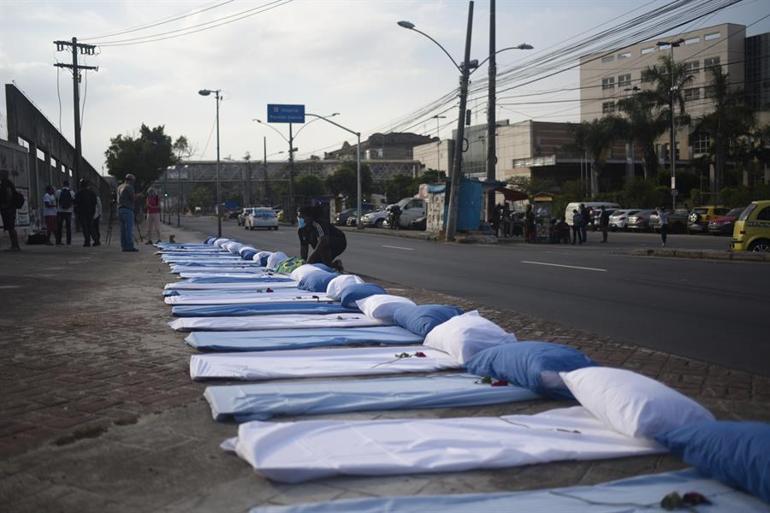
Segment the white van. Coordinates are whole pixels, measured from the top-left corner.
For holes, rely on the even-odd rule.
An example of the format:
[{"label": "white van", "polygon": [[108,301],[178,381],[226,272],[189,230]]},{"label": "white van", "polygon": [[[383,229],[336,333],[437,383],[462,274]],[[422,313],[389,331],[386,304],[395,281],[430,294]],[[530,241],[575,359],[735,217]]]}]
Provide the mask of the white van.
[{"label": "white van", "polygon": [[565,210],[565,214],[564,215],[566,223],[571,226],[573,225],[573,210],[578,210],[581,204],[585,205],[586,209],[590,209],[595,210],[599,209],[603,206],[607,209],[620,209],[620,204],[609,202],[574,202],[568,204]]}]

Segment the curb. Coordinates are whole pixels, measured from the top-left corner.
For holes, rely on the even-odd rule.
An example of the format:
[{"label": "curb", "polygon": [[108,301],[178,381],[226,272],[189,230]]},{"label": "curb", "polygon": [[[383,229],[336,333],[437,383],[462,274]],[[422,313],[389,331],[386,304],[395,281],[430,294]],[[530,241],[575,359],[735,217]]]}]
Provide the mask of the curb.
[{"label": "curb", "polygon": [[640,249],[632,250],[626,254],[637,256],[652,256],[676,258],[702,259],[707,260],[732,261],[770,262],[770,254],[764,253],[742,252],[707,250],[666,249],[653,249]]}]

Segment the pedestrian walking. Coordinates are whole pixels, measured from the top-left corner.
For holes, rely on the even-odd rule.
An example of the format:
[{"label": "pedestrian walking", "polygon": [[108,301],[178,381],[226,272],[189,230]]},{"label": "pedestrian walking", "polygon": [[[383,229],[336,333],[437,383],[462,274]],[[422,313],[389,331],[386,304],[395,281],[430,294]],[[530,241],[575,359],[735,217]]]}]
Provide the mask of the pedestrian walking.
[{"label": "pedestrian walking", "polygon": [[72,215],[74,211],[74,195],[69,186],[69,181],[64,180],[60,189],[56,191],[57,214],[56,245],[62,245],[63,231],[66,227],[66,244],[70,246],[72,235]]},{"label": "pedestrian walking", "polygon": [[156,190],[152,186],[147,191],[146,204],[147,234],[147,240],[146,244],[153,244],[153,232],[156,235],[155,240],[159,243],[161,239],[160,232],[160,219],[161,209],[159,196]]},{"label": "pedestrian walking", "polygon": [[665,247],[667,242],[668,226],[668,214],[663,208],[659,207],[657,210],[657,212],[659,219],[660,232],[662,244],[663,247]]},{"label": "pedestrian walking", "polygon": [[586,207],[582,202],[579,207],[579,211],[581,218],[580,231],[580,244],[587,242],[587,227],[590,220],[590,213]]},{"label": "pedestrian walking", "polygon": [[601,213],[600,214],[600,228],[602,232],[602,243],[606,243],[608,238],[609,220],[610,215],[605,206],[601,206],[600,209]]},{"label": "pedestrian walking", "polygon": [[74,203],[75,213],[82,230],[84,240],[83,247],[91,247],[93,220],[96,208],[97,197],[95,192],[91,189],[89,180],[81,179],[79,185],[79,189],[75,196]]},{"label": "pedestrian walking", "polygon": [[96,195],[96,205],[92,225],[92,230],[93,246],[95,247],[101,245],[100,228],[100,223],[102,212],[102,203],[98,191],[94,191]]},{"label": "pedestrian walking", "polygon": [[526,208],[525,215],[525,240],[530,243],[535,243],[537,239],[536,228],[536,222],[534,213],[531,204],[528,204]]},{"label": "pedestrian walking", "polygon": [[8,232],[11,246],[7,251],[20,251],[18,239],[18,235],[15,229],[16,217],[16,211],[24,205],[24,196],[16,190],[15,186],[10,179],[10,171],[6,169],[0,169],[0,217],[2,220],[4,231]]},{"label": "pedestrian walking", "polygon": [[134,190],[135,176],[127,173],[122,184],[118,186],[117,191],[118,210],[121,235],[121,245],[122,251],[129,252],[135,252],[139,250],[134,246],[133,233],[134,219],[135,197],[135,188]]},{"label": "pedestrian walking", "polygon": [[43,213],[47,234],[47,245],[53,245],[51,238],[55,235],[57,224],[57,205],[55,191],[52,185],[46,185],[46,192],[43,197]]},{"label": "pedestrian walking", "polygon": [[580,213],[577,209],[573,209],[573,219],[572,230],[573,234],[572,241],[572,245],[575,245],[577,241],[581,244],[583,243],[581,233],[582,218]]}]

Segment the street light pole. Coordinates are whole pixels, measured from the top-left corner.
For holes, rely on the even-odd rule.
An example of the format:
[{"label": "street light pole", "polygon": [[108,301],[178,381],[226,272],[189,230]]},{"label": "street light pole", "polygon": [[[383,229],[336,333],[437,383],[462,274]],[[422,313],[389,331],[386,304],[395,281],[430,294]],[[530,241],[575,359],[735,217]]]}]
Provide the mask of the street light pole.
[{"label": "street light pole", "polygon": [[[495,0],[490,0],[489,53],[488,82],[487,129],[487,153],[486,158],[487,162],[486,179],[489,183],[496,180],[496,85],[496,29],[495,10],[496,12]],[[495,191],[490,188],[487,194],[487,222],[491,222],[495,214]]]},{"label": "street light pole", "polygon": [[671,180],[672,211],[676,209],[676,197],[677,193],[676,184],[676,139],[675,134],[676,128],[674,110],[674,95],[677,88],[674,82],[674,47],[678,47],[684,42],[684,38],[673,41],[660,41],[655,44],[659,47],[668,45],[670,49],[670,83],[669,96],[670,118],[670,158]]},{"label": "street light pole", "polygon": [[220,137],[219,114],[219,105],[221,100],[220,89],[216,90],[203,89],[198,92],[203,96],[208,96],[212,93],[215,93],[216,109],[216,152],[217,156],[216,173],[216,203],[215,212],[217,217],[218,237],[222,238],[222,223],[220,210],[221,202],[220,173]]}]

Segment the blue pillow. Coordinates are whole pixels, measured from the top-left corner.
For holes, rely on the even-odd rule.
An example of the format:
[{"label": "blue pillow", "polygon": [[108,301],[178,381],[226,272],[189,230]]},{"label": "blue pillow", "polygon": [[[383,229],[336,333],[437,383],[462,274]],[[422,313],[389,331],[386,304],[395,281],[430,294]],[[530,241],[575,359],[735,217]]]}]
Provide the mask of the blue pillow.
[{"label": "blue pillow", "polygon": [[364,283],[362,284],[357,284],[347,287],[342,291],[341,298],[341,303],[344,307],[351,308],[357,308],[356,301],[377,294],[385,294],[386,292],[383,288],[374,284]]},{"label": "blue pillow", "polygon": [[395,310],[393,317],[395,324],[413,333],[424,337],[435,327],[445,322],[453,317],[463,313],[462,309],[453,306],[429,304],[427,305],[405,305],[400,307]]},{"label": "blue pillow", "polygon": [[758,422],[716,421],[706,421],[683,426],[656,437],[657,441],[669,449],[673,454],[682,458],[684,462],[695,467],[701,474],[718,480],[730,486],[744,490],[770,503],[770,424]]},{"label": "blue pillow", "polygon": [[573,348],[559,344],[534,341],[524,341],[515,343],[503,344],[483,350],[466,363],[466,368],[470,373],[481,376],[489,376],[496,379],[505,380],[514,385],[526,388],[540,395],[555,399],[575,399],[557,373],[566,372],[597,365],[594,361],[581,352]]},{"label": "blue pillow", "polygon": [[338,273],[326,272],[314,272],[310,273],[300,280],[298,287],[300,289],[315,292],[324,292],[327,290],[328,284],[331,280],[339,275]]},{"label": "blue pillow", "polygon": [[311,265],[326,272],[338,272],[333,268],[328,266],[322,263],[316,263],[312,264],[309,265]]},{"label": "blue pillow", "polygon": [[251,250],[243,250],[240,254],[242,259],[247,260],[252,260],[257,251]]},{"label": "blue pillow", "polygon": [[260,259],[258,263],[260,267],[266,267],[270,255],[269,254],[267,255],[263,255]]}]

